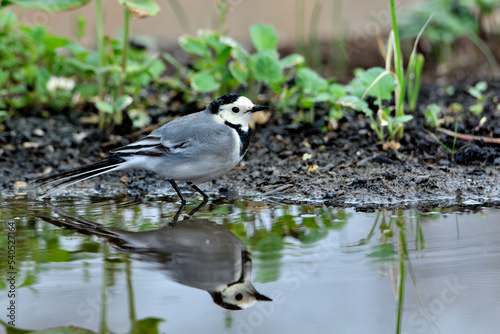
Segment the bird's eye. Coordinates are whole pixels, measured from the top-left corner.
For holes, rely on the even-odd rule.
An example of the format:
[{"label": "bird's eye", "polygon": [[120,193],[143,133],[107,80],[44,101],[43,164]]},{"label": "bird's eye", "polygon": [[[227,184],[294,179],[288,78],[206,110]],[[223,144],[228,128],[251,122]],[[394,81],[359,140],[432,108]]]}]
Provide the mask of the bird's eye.
[{"label": "bird's eye", "polygon": [[243,296],[241,293],[239,293],[235,295],[235,299],[238,301],[242,300]]},{"label": "bird's eye", "polygon": [[241,110],[237,107],[233,107],[232,110],[234,113],[237,113]]}]

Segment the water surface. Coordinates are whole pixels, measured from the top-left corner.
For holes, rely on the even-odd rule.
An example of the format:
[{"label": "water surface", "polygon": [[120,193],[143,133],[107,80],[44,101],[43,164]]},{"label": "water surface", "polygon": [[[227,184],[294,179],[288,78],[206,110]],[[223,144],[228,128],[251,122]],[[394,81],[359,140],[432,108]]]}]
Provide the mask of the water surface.
[{"label": "water surface", "polygon": [[[0,208],[4,229],[0,232],[1,309],[6,310],[13,299],[15,304],[15,324],[17,328],[36,330],[58,327],[74,326],[95,332],[126,333],[157,328],[160,332],[177,333],[203,332],[208,333],[492,333],[500,329],[500,209],[466,206],[436,209],[429,212],[384,210],[370,213],[308,205],[290,205],[257,201],[222,202],[203,206],[190,220],[185,217],[198,203],[188,204],[175,224],[170,224],[180,204],[157,199],[99,198],[65,198],[51,200],[50,205],[13,198],[5,198]],[[270,301],[249,300],[239,311],[231,310],[235,304],[221,304],[221,296],[228,291],[236,296],[238,292],[253,294],[274,299]],[[15,225],[15,298],[9,298],[9,240],[8,227]],[[7,310],[0,314],[1,321],[9,322]],[[234,290],[222,290],[229,285]]]}]

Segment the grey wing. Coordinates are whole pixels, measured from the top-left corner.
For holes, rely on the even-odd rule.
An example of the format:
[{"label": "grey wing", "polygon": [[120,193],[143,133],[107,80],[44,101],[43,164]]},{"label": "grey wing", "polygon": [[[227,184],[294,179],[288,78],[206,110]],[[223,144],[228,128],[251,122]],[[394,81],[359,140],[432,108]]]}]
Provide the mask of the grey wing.
[{"label": "grey wing", "polygon": [[123,155],[137,155],[156,156],[160,156],[170,152],[170,148],[163,145],[160,137],[152,136],[151,135],[137,141],[127,145],[110,151],[111,153]]},{"label": "grey wing", "polygon": [[223,148],[229,151],[232,149],[228,143],[232,143],[231,138],[231,132],[227,126],[213,123],[211,124],[202,123],[196,124],[190,124],[187,122],[178,122],[174,121],[166,124],[153,132],[150,135],[128,145],[115,149],[109,152],[124,155],[136,155],[159,156],[172,153],[189,152],[190,148],[195,150],[203,148],[202,152],[198,152],[198,154],[209,153],[213,153],[212,151],[218,151]]},{"label": "grey wing", "polygon": [[159,156],[170,153],[176,149],[188,147],[192,137],[189,130],[190,126],[189,121],[193,121],[193,114],[178,119],[165,124],[151,133],[151,134],[139,140],[122,147],[110,151],[111,153],[115,153],[123,155],[136,155]]}]

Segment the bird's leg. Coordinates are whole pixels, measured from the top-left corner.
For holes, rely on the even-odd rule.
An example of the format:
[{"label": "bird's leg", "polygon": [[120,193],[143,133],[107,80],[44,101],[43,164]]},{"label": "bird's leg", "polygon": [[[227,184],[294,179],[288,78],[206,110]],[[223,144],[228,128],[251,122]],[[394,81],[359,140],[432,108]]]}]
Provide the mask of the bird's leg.
[{"label": "bird's leg", "polygon": [[181,206],[180,207],[172,219],[172,222],[171,220],[170,225],[175,225],[177,222],[179,218],[179,217],[183,210],[185,206],[185,202],[181,202]]},{"label": "bird's leg", "polygon": [[169,182],[172,186],[181,200],[182,204],[185,205],[186,201],[180,190],[174,180],[168,180]]},{"label": "bird's leg", "polygon": [[208,199],[204,198],[202,202],[196,207],[188,213],[187,217],[189,217],[189,218],[193,216],[198,210],[208,202]]},{"label": "bird's leg", "polygon": [[204,202],[207,202],[209,200],[209,196],[207,195],[200,189],[194,184],[190,182],[188,182],[186,183],[199,193],[203,196],[204,200]]}]

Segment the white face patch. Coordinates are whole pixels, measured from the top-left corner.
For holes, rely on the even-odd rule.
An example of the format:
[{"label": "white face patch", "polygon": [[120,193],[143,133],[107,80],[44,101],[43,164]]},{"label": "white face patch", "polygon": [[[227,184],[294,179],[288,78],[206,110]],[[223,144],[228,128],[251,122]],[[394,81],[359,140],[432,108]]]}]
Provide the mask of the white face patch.
[{"label": "white face patch", "polygon": [[254,107],[254,105],[251,100],[245,97],[241,96],[233,103],[223,105],[219,107],[219,111],[216,115],[220,117],[221,123],[228,122],[237,125],[241,125],[243,130],[247,130],[249,121],[252,116],[252,112],[249,111]]}]

